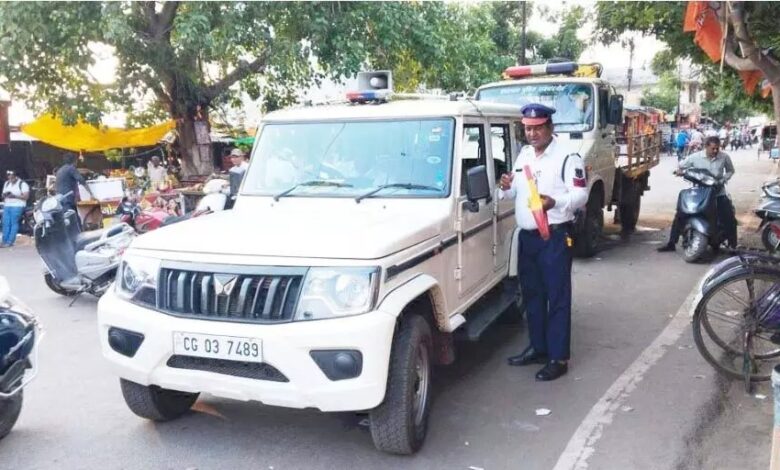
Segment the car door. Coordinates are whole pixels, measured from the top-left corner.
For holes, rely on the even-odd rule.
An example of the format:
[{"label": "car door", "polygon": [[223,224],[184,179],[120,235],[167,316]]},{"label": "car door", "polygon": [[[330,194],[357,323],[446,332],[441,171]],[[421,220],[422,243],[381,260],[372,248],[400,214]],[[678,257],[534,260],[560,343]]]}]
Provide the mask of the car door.
[{"label": "car door", "polygon": [[[466,182],[468,169],[481,165],[487,165],[488,161],[487,136],[489,131],[484,120],[473,119],[464,121],[459,155],[460,175],[458,206],[460,222],[458,242],[460,265],[456,272],[456,280],[459,276],[458,291],[459,298],[464,299],[473,295],[488,281],[494,272],[493,237],[493,202],[483,200],[479,201],[478,211],[472,212],[463,206],[467,202],[466,191]],[[488,168],[488,177],[492,179],[492,169]]]},{"label": "car door", "polygon": [[513,144],[512,130],[513,124],[508,120],[498,120],[492,119],[490,123],[490,158],[492,162],[493,176],[490,181],[495,184],[493,191],[496,196],[494,200],[496,207],[494,214],[494,272],[505,272],[508,266],[509,256],[515,224],[514,210],[515,201],[509,198],[503,199],[498,198],[500,193],[498,183],[502,174],[512,172],[515,153],[515,148]]}]

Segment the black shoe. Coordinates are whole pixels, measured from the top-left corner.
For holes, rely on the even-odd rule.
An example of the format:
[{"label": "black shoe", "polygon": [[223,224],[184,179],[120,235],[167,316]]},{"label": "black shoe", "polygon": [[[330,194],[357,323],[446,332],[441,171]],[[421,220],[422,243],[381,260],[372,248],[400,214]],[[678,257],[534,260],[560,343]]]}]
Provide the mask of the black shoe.
[{"label": "black shoe", "polygon": [[518,355],[512,356],[507,359],[508,364],[512,366],[524,366],[532,364],[543,364],[547,362],[547,354],[538,353],[533,347],[528,346],[523,352]]},{"label": "black shoe", "polygon": [[566,362],[553,361],[549,361],[535,376],[537,381],[551,381],[556,379],[566,374],[568,370],[568,366]]},{"label": "black shoe", "polygon": [[675,251],[676,248],[674,244],[668,243],[658,248],[657,249],[658,252],[670,252]]}]

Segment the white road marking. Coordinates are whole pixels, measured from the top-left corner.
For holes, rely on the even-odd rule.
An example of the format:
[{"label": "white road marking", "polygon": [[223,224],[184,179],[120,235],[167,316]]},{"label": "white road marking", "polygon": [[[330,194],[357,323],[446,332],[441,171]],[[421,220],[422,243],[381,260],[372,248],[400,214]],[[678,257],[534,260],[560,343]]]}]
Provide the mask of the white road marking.
[{"label": "white road marking", "polygon": [[596,443],[602,436],[605,427],[611,424],[616,413],[642,380],[649,369],[659,361],[665,354],[670,346],[677,342],[682,333],[689,324],[691,307],[697,294],[699,287],[698,282],[696,286],[687,297],[667,326],[627,369],[623,372],[591,409],[572,436],[556,464],[553,470],[583,470],[588,468],[588,460],[596,450]]}]

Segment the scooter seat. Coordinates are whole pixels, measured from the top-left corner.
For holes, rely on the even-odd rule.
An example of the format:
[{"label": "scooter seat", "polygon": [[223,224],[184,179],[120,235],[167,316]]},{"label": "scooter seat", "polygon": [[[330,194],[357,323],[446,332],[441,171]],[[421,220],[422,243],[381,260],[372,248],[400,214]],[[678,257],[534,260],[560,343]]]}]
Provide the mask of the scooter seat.
[{"label": "scooter seat", "polygon": [[92,230],[94,231],[83,232],[78,234],[75,240],[76,247],[76,251],[80,251],[84,249],[87,245],[100,239],[105,231],[106,230]]}]

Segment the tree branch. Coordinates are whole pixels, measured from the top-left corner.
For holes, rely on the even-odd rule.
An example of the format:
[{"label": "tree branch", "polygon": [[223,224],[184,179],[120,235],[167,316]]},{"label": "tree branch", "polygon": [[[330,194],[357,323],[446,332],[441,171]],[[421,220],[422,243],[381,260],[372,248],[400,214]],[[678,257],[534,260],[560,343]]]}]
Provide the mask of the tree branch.
[{"label": "tree branch", "polygon": [[733,41],[731,47],[727,47],[726,56],[726,63],[737,70],[761,70],[773,85],[780,85],[780,67],[762,53],[760,47],[750,36],[745,19],[744,2],[740,1],[731,3],[727,8],[730,22],[733,26],[734,36],[742,51],[746,58],[739,58],[733,52]]},{"label": "tree branch", "polygon": [[217,82],[205,89],[205,96],[209,102],[217,97],[235,83],[242,80],[250,75],[264,71],[267,66],[270,48],[266,47],[263,51],[262,55],[250,63],[242,62],[231,72]]},{"label": "tree branch", "polygon": [[157,23],[155,31],[155,38],[159,39],[166,35],[171,31],[174,20],[176,16],[178,7],[180,3],[179,1],[167,1],[163,6],[161,13],[157,17]]}]

